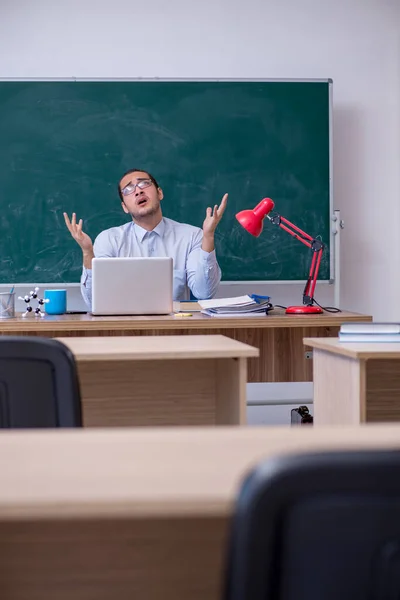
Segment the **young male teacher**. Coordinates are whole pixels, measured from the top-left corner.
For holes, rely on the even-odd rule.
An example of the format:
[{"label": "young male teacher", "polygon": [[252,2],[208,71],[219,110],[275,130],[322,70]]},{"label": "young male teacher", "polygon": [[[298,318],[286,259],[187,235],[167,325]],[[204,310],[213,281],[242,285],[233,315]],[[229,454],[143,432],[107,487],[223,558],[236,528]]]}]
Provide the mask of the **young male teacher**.
[{"label": "young male teacher", "polygon": [[222,217],[226,207],[228,194],[224,195],[220,205],[213,208],[208,207],[202,229],[163,217],[161,207],[163,192],[156,180],[150,173],[137,169],[132,169],[123,175],[118,185],[118,191],[124,212],[131,215],[132,221],[121,226],[111,228],[100,233],[93,244],[91,239],[82,229],[82,218],[78,221],[74,212],[71,219],[64,213],[66,225],[72,236],[82,249],[83,255],[83,270],[81,280],[81,292],[90,311],[91,306],[92,258],[97,257],[172,257],[174,268],[173,290],[174,300],[188,300],[190,295],[189,289],[198,300],[214,297],[221,278],[221,271],[216,258],[214,242],[215,230]]}]

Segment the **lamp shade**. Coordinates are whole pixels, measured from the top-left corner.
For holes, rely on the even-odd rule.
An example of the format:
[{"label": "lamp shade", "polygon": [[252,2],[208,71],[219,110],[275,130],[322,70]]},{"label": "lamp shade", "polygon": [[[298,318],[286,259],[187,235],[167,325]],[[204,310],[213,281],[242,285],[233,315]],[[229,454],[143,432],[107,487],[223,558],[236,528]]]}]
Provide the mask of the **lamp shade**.
[{"label": "lamp shade", "polygon": [[257,237],[261,234],[263,227],[263,219],[274,207],[274,203],[272,199],[268,198],[264,198],[254,209],[243,210],[236,214],[236,218],[241,225],[253,236]]}]

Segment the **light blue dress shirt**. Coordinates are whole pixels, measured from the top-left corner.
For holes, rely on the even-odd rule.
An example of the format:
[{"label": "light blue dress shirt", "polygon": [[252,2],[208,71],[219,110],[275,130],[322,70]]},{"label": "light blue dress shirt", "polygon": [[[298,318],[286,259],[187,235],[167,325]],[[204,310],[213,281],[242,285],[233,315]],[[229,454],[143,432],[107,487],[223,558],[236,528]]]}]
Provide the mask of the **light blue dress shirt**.
[{"label": "light blue dress shirt", "polygon": [[[121,226],[108,229],[99,234],[94,243],[94,257],[173,257],[173,292],[174,300],[188,300],[190,296],[190,289],[195,298],[200,299],[212,298],[215,294],[221,279],[221,271],[217,261],[215,251],[208,253],[201,248],[203,233],[201,229],[190,225],[177,222],[167,218],[163,218],[153,231],[147,231],[132,221]],[[92,294],[92,270],[83,268],[81,280],[81,292],[87,306],[91,310]]]}]

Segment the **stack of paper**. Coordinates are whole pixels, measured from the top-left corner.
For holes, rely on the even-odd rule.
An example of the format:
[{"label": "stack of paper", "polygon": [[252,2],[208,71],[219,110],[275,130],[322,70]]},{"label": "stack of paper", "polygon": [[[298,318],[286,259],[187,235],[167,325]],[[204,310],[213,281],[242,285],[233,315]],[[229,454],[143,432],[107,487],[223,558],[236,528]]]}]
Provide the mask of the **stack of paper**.
[{"label": "stack of paper", "polygon": [[272,306],[270,302],[270,297],[266,296],[260,296],[253,294],[236,297],[207,300],[199,300],[198,303],[202,309],[202,313],[215,317],[242,316],[258,316],[267,314],[267,311],[272,309]]},{"label": "stack of paper", "polygon": [[339,333],[339,340],[342,342],[355,342],[359,343],[380,342],[400,342],[400,324],[398,323],[357,322],[342,323]]}]

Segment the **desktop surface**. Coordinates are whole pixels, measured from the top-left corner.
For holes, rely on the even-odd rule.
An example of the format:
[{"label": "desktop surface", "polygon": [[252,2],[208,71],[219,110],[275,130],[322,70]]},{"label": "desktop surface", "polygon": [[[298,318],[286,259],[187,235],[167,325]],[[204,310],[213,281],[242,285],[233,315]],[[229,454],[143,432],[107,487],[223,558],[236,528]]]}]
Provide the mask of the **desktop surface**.
[{"label": "desktop surface", "polygon": [[[249,469],[257,462],[269,456],[313,451],[400,448],[400,424],[360,427],[326,428],[248,427],[160,428],[76,431],[71,430],[18,433],[12,432],[0,437],[0,465],[3,475],[3,484],[0,491],[0,519],[50,517],[96,516],[104,518],[126,515],[141,517],[158,517],[214,515],[230,515],[238,486]],[[168,478],[164,475],[168,464]]]},{"label": "desktop surface", "polygon": [[375,358],[380,359],[400,359],[400,342],[344,342],[336,338],[323,339],[319,338],[304,338],[304,344],[318,350],[333,354],[349,357],[355,359],[362,359],[366,360]]},{"label": "desktop surface", "polygon": [[352,321],[372,321],[372,316],[345,311],[338,313],[324,313],[320,315],[287,315],[283,309],[275,309],[267,315],[253,318],[235,316],[224,318],[211,317],[198,312],[193,312],[191,317],[179,318],[175,314],[159,315],[135,315],[99,316],[88,313],[82,314],[47,315],[42,319],[30,317],[23,318],[19,316],[0,323],[0,333],[8,333],[12,331],[46,331],[50,330],[65,331],[73,330],[80,331],[91,331],[95,330],[104,331],[108,329],[116,330],[167,329],[212,329],[216,330],[238,328],[286,328],[339,327],[341,322]]}]

